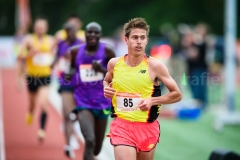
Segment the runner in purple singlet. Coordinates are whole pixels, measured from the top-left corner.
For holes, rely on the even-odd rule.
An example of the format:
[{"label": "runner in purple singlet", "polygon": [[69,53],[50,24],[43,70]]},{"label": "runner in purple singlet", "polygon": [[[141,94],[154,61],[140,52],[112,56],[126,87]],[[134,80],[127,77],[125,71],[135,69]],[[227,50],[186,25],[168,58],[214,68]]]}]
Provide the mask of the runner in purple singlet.
[{"label": "runner in purple singlet", "polygon": [[74,89],[75,83],[75,79],[73,78],[70,80],[66,80],[64,79],[64,75],[69,71],[70,67],[70,58],[69,51],[70,47],[74,46],[79,45],[84,42],[79,39],[76,36],[76,31],[75,26],[69,23],[68,23],[64,26],[64,30],[65,29],[67,34],[67,38],[64,40],[59,42],[58,45],[58,49],[54,65],[56,62],[57,64],[57,68],[60,72],[59,79],[60,84],[59,91],[60,94],[62,99],[62,103],[64,124],[64,129],[66,141],[66,144],[64,148],[65,150],[65,154],[70,158],[74,158],[74,152],[71,146],[70,145],[70,139],[73,132],[73,123],[70,119],[70,114],[74,108],[75,106],[75,102],[73,96]]},{"label": "runner in purple singlet", "polygon": [[101,26],[95,22],[91,22],[86,27],[86,42],[79,47],[71,50],[72,68],[75,68],[75,72],[74,77],[76,80],[76,86],[74,92],[74,98],[76,103],[76,107],[74,111],[77,115],[78,119],[80,123],[81,130],[85,139],[85,143],[84,160],[93,160],[95,156],[100,153],[107,123],[107,120],[110,113],[111,104],[111,100],[104,98],[103,87],[103,79],[106,73],[107,69],[107,64],[109,60],[115,56],[114,51],[107,45],[103,43],[99,42],[101,35]]}]

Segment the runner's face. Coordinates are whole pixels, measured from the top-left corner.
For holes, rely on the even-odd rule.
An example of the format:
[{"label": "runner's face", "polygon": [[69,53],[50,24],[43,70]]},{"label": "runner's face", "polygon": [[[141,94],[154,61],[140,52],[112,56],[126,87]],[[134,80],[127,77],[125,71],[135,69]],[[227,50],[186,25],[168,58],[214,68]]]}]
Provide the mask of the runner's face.
[{"label": "runner's face", "polygon": [[46,34],[48,29],[48,25],[46,20],[37,20],[35,23],[34,28],[34,32],[38,35],[42,35]]},{"label": "runner's face", "polygon": [[128,51],[130,54],[137,55],[135,56],[141,55],[145,53],[145,49],[148,41],[147,32],[146,30],[137,28],[133,28],[135,29],[132,29],[129,35],[129,37],[125,37],[125,40],[128,46]]},{"label": "runner's face", "polygon": [[82,25],[80,20],[77,18],[70,18],[70,20],[69,18],[67,22],[73,24],[75,26],[76,30],[77,30],[81,29]]},{"label": "runner's face", "polygon": [[71,41],[76,39],[76,32],[74,28],[67,28],[66,31],[68,39],[71,40]]},{"label": "runner's face", "polygon": [[89,46],[96,46],[99,42],[101,36],[101,32],[99,28],[94,26],[90,27],[86,30],[86,41]]}]

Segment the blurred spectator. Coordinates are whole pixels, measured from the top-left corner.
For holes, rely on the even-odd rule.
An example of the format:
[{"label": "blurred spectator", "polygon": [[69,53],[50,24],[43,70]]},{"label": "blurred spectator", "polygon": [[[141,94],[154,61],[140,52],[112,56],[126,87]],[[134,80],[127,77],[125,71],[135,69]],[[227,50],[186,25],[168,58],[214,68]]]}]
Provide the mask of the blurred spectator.
[{"label": "blurred spectator", "polygon": [[207,70],[207,65],[205,61],[205,59],[207,47],[206,41],[207,29],[206,27],[202,25],[198,25],[195,29],[195,33],[193,30],[187,30],[182,36],[181,42],[180,45],[180,52],[185,58],[187,63],[188,71],[188,78],[192,94],[194,99],[196,100],[197,106],[199,106],[203,109],[206,107],[207,103],[207,75],[208,77]]},{"label": "blurred spectator", "polygon": [[121,27],[117,29],[117,32],[116,37],[114,41],[115,46],[114,44],[114,46],[116,54],[116,57],[120,57],[128,53],[127,46],[125,42],[125,36],[124,32],[123,27]]},{"label": "blurred spectator", "polygon": [[172,24],[168,23],[163,23],[160,27],[161,40],[161,44],[167,44],[171,46],[172,48],[173,54],[176,53],[176,50],[178,46],[179,42],[179,37],[178,33],[174,27],[173,28]]},{"label": "blurred spectator", "polygon": [[240,66],[240,40],[238,40],[236,44],[236,55],[238,66]]},{"label": "blurred spectator", "polygon": [[[20,49],[23,44],[23,41],[28,32],[28,30],[26,26],[20,26],[17,30],[15,35],[14,38],[14,51],[15,57],[18,57],[20,53]],[[17,60],[17,89],[22,90],[23,86],[23,83],[22,78],[25,72],[25,61],[18,59]],[[22,51],[21,54],[25,55],[27,53],[26,51]]]},{"label": "blurred spectator", "polygon": [[237,64],[238,64],[237,67],[237,78],[238,86],[240,86],[240,40],[238,40],[236,46],[236,50]]}]

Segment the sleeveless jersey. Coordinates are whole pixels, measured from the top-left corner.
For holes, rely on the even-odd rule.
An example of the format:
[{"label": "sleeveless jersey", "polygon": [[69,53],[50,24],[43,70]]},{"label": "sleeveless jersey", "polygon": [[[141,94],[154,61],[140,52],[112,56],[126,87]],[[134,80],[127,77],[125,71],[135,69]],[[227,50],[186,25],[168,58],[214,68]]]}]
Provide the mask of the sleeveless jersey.
[{"label": "sleeveless jersey", "polygon": [[148,67],[149,58],[145,55],[143,60],[138,66],[134,67],[127,66],[125,62],[125,56],[121,57],[115,65],[114,67],[113,74],[112,87],[116,90],[116,94],[112,97],[112,117],[116,117],[127,120],[137,122],[151,122],[155,121],[159,114],[160,105],[152,106],[150,110],[146,111],[142,111],[137,107],[141,99],[160,96],[161,94],[160,86],[154,86],[154,85],[150,78]]},{"label": "sleeveless jersey", "polygon": [[64,56],[64,55],[68,53],[68,49],[71,47],[82,43],[83,42],[79,39],[77,39],[72,43],[70,44],[64,40],[65,41],[61,41],[58,45],[57,57],[59,58],[58,67],[58,68],[60,72],[60,76],[59,81],[61,86],[74,86],[74,78],[71,79],[73,80],[67,81],[66,81],[64,77],[64,73],[65,73],[69,70],[70,66],[70,61],[65,59]]},{"label": "sleeveless jersey", "polygon": [[51,38],[47,35],[44,36],[42,42],[40,42],[37,36],[33,34],[32,37],[33,47],[40,51],[27,59],[26,62],[27,73],[31,76],[37,77],[41,77],[50,76],[51,74],[51,69],[50,67],[53,61],[53,55],[51,52],[51,48],[50,43],[51,45],[50,39]]},{"label": "sleeveless jersey", "polygon": [[[83,42],[85,39],[85,31],[83,30],[78,30],[77,33],[77,38],[82,40]],[[68,37],[67,36],[66,30],[63,29],[59,31],[59,36],[60,40],[64,40]]]},{"label": "sleeveless jersey", "polygon": [[83,107],[91,109],[95,109],[100,110],[108,108],[112,105],[110,100],[105,98],[104,96],[103,87],[103,82],[104,76],[103,74],[99,72],[95,72],[92,68],[92,62],[95,61],[102,64],[102,65],[106,70],[107,66],[107,62],[105,54],[105,44],[101,43],[99,43],[99,47],[95,54],[93,55],[87,55],[85,51],[86,46],[86,42],[84,44],[80,46],[77,56],[76,61],[76,72],[74,76],[75,76],[76,80],[76,86],[74,92],[74,97],[76,102],[76,106],[79,107]]}]

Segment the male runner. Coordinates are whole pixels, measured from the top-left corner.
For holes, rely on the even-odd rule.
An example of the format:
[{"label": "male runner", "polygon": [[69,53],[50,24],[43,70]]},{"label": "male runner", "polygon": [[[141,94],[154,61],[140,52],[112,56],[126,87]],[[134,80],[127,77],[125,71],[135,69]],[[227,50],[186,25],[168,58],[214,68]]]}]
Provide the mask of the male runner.
[{"label": "male runner", "polygon": [[73,49],[71,53],[72,57],[72,66],[76,68],[74,78],[76,78],[76,85],[75,89],[74,94],[75,101],[77,106],[74,111],[77,115],[78,119],[80,123],[81,130],[85,140],[84,160],[94,160],[94,155],[98,155],[100,153],[107,123],[108,116],[110,113],[110,108],[111,104],[110,100],[106,99],[103,92],[103,84],[102,84],[104,76],[107,71],[107,64],[109,60],[115,56],[114,51],[107,45],[99,42],[101,35],[101,26],[95,22],[91,22],[86,27],[86,42],[77,49],[77,54],[75,54]]},{"label": "male runner", "polygon": [[[168,72],[167,68],[159,61],[151,57],[148,57],[145,53],[145,48],[148,42],[149,26],[143,18],[134,18],[124,25],[125,35],[125,40],[128,47],[128,54],[118,58],[111,59],[108,64],[108,71],[104,80],[104,94],[106,98],[112,98],[112,117],[116,118],[111,122],[110,133],[111,142],[114,147],[115,159],[120,160],[128,159],[129,160],[153,160],[154,156],[155,146],[159,140],[160,132],[160,126],[157,120],[159,114],[160,104],[166,104],[173,103],[181,100],[181,93],[177,85]],[[159,82],[161,82],[168,88],[169,93],[162,96]]]},{"label": "male runner", "polygon": [[18,58],[22,60],[26,61],[26,66],[27,80],[29,99],[29,110],[26,119],[27,124],[32,124],[34,111],[36,107],[40,107],[42,112],[40,118],[40,129],[38,132],[39,139],[42,140],[45,136],[45,125],[47,117],[48,98],[49,92],[49,85],[51,81],[51,66],[53,58],[53,46],[54,42],[52,37],[46,34],[48,29],[48,23],[46,19],[42,18],[35,19],[34,28],[34,34],[27,36],[24,41],[21,51],[29,51],[25,57],[22,53]]},{"label": "male runner", "polygon": [[[77,38],[82,39],[80,40],[85,41],[85,34],[84,30],[80,29],[82,28],[82,22],[80,18],[77,14],[72,14],[68,16],[66,24],[67,23],[72,23],[75,27],[77,31],[76,34],[77,34]],[[65,30],[66,29],[62,29],[58,31],[55,36],[57,40],[58,41],[65,40],[67,36],[67,34]]]},{"label": "male runner", "polygon": [[75,107],[75,102],[73,97],[74,87],[74,79],[73,79],[69,81],[64,79],[64,75],[66,72],[67,74],[70,69],[70,55],[69,51],[70,47],[77,45],[81,45],[82,41],[76,37],[76,29],[74,25],[70,23],[67,23],[64,27],[66,31],[67,35],[67,36],[66,40],[61,41],[58,45],[58,49],[55,62],[58,64],[57,66],[61,73],[60,74],[60,81],[59,79],[60,85],[59,92],[61,96],[62,100],[63,108],[64,128],[66,139],[65,153],[68,157],[73,158],[74,154],[73,150],[70,145],[70,140],[72,133],[73,129],[73,125],[71,120],[70,119],[70,114]]}]

